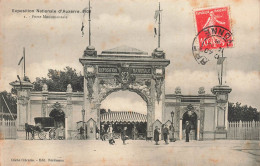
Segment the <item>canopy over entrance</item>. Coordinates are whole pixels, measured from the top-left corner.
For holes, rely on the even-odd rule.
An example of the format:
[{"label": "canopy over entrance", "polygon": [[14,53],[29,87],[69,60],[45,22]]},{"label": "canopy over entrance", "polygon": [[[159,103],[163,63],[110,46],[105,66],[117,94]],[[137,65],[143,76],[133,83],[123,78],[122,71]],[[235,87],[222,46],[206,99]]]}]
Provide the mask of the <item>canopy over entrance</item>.
[{"label": "canopy over entrance", "polygon": [[143,114],[135,112],[126,111],[114,112],[116,111],[112,111],[100,115],[101,121],[101,123],[123,123],[121,124],[128,123],[143,123],[147,122],[147,116]]},{"label": "canopy over entrance", "polygon": [[109,123],[110,124],[111,124],[113,129],[114,135],[115,133],[115,138],[119,138],[122,131],[124,127],[127,127],[126,133],[129,138],[132,139],[145,139],[146,135],[147,121],[147,116],[143,114],[135,112],[129,111],[122,111],[118,112],[112,111],[100,115],[101,122],[104,126],[105,131],[107,131]]}]

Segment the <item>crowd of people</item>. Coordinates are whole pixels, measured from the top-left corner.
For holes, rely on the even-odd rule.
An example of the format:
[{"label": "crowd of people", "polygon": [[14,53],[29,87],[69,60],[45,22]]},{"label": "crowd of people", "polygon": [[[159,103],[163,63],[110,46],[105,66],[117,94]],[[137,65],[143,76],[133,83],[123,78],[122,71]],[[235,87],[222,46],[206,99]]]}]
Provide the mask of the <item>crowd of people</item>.
[{"label": "crowd of people", "polygon": [[[173,123],[171,123],[171,124],[168,128],[168,125],[166,124],[162,126],[162,133],[161,130],[158,126],[155,126],[153,138],[155,142],[155,145],[159,145],[160,137],[161,135],[166,145],[170,143],[167,141],[174,142],[176,141],[174,134],[175,131]],[[110,145],[114,145],[115,143],[114,129],[113,128],[111,124],[109,124],[107,128],[107,130],[102,124],[100,130],[96,126],[96,139],[100,139],[99,138],[103,141],[109,140],[108,141]],[[126,140],[130,139],[129,138],[127,134],[127,127],[123,127],[120,132],[120,135],[123,145],[126,145]],[[186,121],[185,130],[186,138],[186,142],[189,142],[189,137],[191,129],[191,125],[190,125],[189,121]],[[137,131],[135,127],[132,130],[132,139],[136,139],[136,133]],[[80,128],[80,134],[83,134],[83,128]]]},{"label": "crowd of people", "polygon": [[[170,142],[174,142],[177,140],[174,137],[174,126],[172,123],[169,127],[165,124],[164,126],[163,124],[162,131],[163,139],[165,143],[165,144],[169,144],[168,140],[170,140]],[[157,126],[156,125],[154,132],[154,137],[155,145],[159,145],[160,137],[161,132],[159,127]],[[186,137],[186,142],[189,142],[189,137],[191,129],[191,125],[190,125],[189,121],[186,121],[185,129]]]}]

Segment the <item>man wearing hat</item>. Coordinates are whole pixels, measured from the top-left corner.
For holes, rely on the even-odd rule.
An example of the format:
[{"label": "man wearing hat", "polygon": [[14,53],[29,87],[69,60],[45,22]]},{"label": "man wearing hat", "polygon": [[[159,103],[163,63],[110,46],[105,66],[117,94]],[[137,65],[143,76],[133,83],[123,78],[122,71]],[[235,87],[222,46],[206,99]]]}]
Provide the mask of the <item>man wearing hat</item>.
[{"label": "man wearing hat", "polygon": [[165,123],[163,130],[163,139],[164,137],[165,144],[169,144],[168,141],[169,130],[166,124]]},{"label": "man wearing hat", "polygon": [[102,141],[105,141],[105,132],[104,125],[101,125],[100,136]]},{"label": "man wearing hat", "polygon": [[190,126],[189,121],[186,121],[185,131],[186,135],[186,142],[189,142],[189,136],[191,128],[191,124]]},{"label": "man wearing hat", "polygon": [[159,145],[158,142],[159,142],[159,138],[160,132],[158,126],[156,126],[154,132],[154,141],[157,143],[154,145]]}]

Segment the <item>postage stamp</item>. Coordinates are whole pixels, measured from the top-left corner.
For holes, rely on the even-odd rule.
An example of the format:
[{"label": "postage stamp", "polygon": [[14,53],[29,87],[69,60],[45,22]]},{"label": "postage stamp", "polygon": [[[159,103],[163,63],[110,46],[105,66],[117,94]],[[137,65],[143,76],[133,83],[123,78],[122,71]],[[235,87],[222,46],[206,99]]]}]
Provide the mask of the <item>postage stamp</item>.
[{"label": "postage stamp", "polygon": [[[233,39],[231,31],[230,22],[229,11],[229,7],[217,7],[219,8],[215,8],[201,9],[195,10],[194,16],[195,18],[197,35],[194,39],[192,46],[192,50],[194,57],[199,64],[205,65],[211,56],[217,59],[218,59],[218,57],[222,56],[224,48],[234,47],[233,46]],[[208,54],[206,55],[203,54]]]}]

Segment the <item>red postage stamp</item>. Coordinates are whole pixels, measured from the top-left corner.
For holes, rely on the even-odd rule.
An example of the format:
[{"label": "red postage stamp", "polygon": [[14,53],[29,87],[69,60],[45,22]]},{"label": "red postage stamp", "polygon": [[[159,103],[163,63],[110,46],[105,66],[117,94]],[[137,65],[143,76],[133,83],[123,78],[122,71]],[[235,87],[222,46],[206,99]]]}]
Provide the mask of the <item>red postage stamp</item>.
[{"label": "red postage stamp", "polygon": [[229,9],[229,7],[219,7],[215,8],[201,9],[195,10],[195,16],[197,35],[198,40],[199,44],[199,51],[216,49],[222,48],[233,47],[232,36],[230,24]]}]

